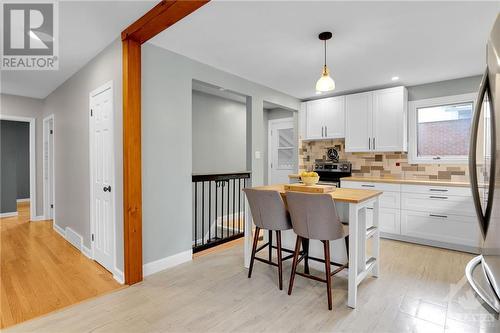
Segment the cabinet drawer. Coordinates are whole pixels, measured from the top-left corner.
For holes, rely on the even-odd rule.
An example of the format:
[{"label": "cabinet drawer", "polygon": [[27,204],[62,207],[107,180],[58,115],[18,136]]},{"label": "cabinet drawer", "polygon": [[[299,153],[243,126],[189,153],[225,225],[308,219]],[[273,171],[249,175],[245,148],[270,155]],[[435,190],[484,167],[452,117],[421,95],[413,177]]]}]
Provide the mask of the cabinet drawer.
[{"label": "cabinet drawer", "polygon": [[466,187],[450,187],[438,186],[416,185],[407,185],[403,184],[401,187],[401,192],[413,193],[417,193],[443,195],[466,196],[472,196],[470,188]]},{"label": "cabinet drawer", "polygon": [[475,216],[475,211],[471,197],[461,196],[452,196],[444,194],[439,194],[401,193],[401,208],[405,210],[409,210],[440,214],[449,214],[460,215]]},{"label": "cabinet drawer", "polygon": [[419,238],[436,241],[477,247],[479,245],[479,230],[475,217],[452,215],[442,215],[413,211],[401,210],[401,234],[406,236]]},{"label": "cabinet drawer", "polygon": [[369,189],[383,191],[400,192],[401,188],[401,184],[393,184],[373,182],[369,182],[347,181],[341,181],[341,187],[356,189]]}]

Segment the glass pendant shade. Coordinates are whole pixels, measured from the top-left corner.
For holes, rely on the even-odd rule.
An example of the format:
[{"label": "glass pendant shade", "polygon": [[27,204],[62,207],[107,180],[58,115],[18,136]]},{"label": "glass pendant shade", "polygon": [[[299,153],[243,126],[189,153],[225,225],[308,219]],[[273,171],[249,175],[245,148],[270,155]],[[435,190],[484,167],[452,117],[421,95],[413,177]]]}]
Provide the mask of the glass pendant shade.
[{"label": "glass pendant shade", "polygon": [[316,84],[316,91],[322,92],[326,92],[331,91],[335,89],[335,84],[334,80],[330,77],[329,72],[329,71],[326,65],[325,65],[323,69],[323,71],[322,75],[319,79]]}]

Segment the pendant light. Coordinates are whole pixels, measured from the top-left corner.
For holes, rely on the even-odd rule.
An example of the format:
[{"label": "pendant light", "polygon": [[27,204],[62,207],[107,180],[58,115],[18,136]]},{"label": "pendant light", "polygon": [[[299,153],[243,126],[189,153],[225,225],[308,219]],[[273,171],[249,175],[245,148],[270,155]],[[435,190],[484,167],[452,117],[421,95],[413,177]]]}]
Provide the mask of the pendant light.
[{"label": "pendant light", "polygon": [[323,32],[319,34],[318,38],[324,42],[324,64],[322,72],[322,76],[319,79],[316,84],[316,92],[324,92],[333,91],[335,88],[335,82],[330,76],[329,70],[326,63],[326,58],[327,54],[326,47],[326,42],[332,38],[332,32]]}]

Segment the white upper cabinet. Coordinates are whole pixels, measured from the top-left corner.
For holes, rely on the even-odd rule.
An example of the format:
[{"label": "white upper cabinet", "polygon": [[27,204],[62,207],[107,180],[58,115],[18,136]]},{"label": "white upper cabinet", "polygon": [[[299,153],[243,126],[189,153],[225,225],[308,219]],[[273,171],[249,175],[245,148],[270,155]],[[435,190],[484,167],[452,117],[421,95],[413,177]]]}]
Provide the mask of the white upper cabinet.
[{"label": "white upper cabinet", "polygon": [[345,150],[351,152],[365,152],[371,150],[372,132],[372,123],[371,119],[372,115],[372,104],[373,96],[371,92],[347,95],[345,99],[346,121],[346,131]]},{"label": "white upper cabinet", "polygon": [[345,144],[347,152],[374,152],[407,151],[407,91],[405,87],[397,87],[364,93],[351,95],[347,95],[345,100],[346,118],[346,140]]},{"label": "white upper cabinet", "polygon": [[336,97],[322,99],[306,102],[305,112],[306,116],[305,133],[304,140],[324,139],[341,138],[345,137],[345,121],[344,96]]},{"label": "white upper cabinet", "polygon": [[403,87],[397,87],[395,88],[373,91],[373,144],[372,149],[379,152],[394,151],[407,151],[406,131],[407,127],[407,90]]},{"label": "white upper cabinet", "polygon": [[324,110],[326,102],[322,99],[318,100],[310,101],[306,103],[306,132],[305,139],[320,139],[324,138]]},{"label": "white upper cabinet", "polygon": [[345,138],[345,96],[330,98],[325,99],[327,102],[324,113],[324,118],[325,134],[324,132],[326,138]]}]

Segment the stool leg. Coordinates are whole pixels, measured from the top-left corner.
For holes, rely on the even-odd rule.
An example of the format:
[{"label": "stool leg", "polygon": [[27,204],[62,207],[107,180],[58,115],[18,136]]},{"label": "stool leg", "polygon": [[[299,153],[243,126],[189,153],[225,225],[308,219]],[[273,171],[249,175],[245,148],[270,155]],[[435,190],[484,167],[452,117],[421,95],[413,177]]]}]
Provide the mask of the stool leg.
[{"label": "stool leg", "polygon": [[269,257],[269,261],[272,261],[272,241],[273,235],[272,237],[272,232],[270,229],[268,232],[269,244],[268,251]]},{"label": "stool leg", "polygon": [[283,285],[282,266],[282,257],[281,238],[281,231],[279,230],[276,231],[277,252],[278,267],[279,283],[279,289],[281,290],[283,289]]},{"label": "stool leg", "polygon": [[257,247],[260,230],[260,228],[256,226],[255,230],[253,244],[252,250],[250,263],[248,275],[248,278],[250,278],[252,273],[254,261],[256,253],[256,249]]},{"label": "stool leg", "polygon": [[301,241],[301,237],[297,235],[295,247],[293,260],[291,274],[290,280],[289,284],[288,295],[291,295],[291,291],[292,292],[295,275],[300,248]]},{"label": "stool leg", "polygon": [[302,246],[304,254],[305,252],[304,261],[304,273],[306,274],[310,274],[310,272],[308,263],[309,249],[309,239],[305,238],[301,238]]},{"label": "stool leg", "polygon": [[331,280],[332,278],[330,274],[331,274],[330,253],[330,245],[328,240],[324,241],[323,240],[324,247],[325,267],[326,280],[327,288],[328,306],[329,310],[332,310],[332,303],[331,284]]}]

